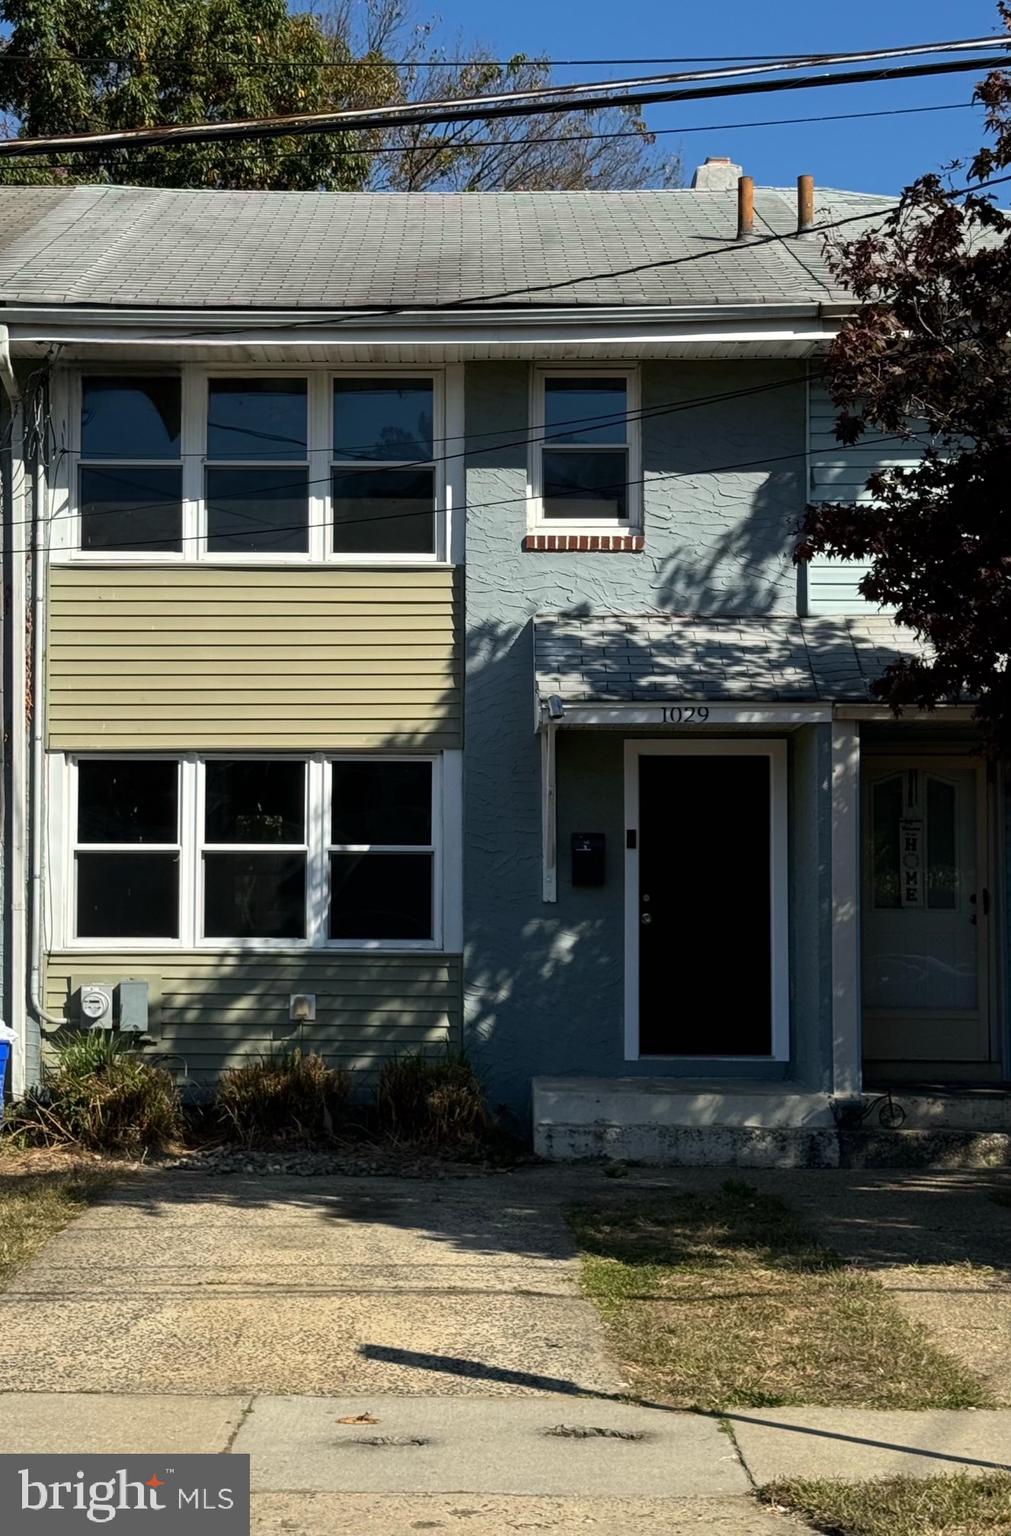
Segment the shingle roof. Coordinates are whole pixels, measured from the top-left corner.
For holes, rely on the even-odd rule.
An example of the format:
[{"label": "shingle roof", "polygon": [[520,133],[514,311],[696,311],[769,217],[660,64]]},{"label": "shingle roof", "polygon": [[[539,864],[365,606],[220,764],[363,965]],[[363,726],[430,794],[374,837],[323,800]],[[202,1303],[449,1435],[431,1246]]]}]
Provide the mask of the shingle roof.
[{"label": "shingle roof", "polygon": [[654,615],[574,617],[541,614],[534,620],[534,663],[537,694],[543,700],[555,695],[570,703],[660,703],[666,701],[869,702],[871,682],[899,655],[928,655],[926,648],[886,616],[798,619],[794,617],[713,618]]},{"label": "shingle roof", "polygon": [[[310,308],[425,307],[469,301],[522,306],[676,305],[814,303],[845,298],[825,267],[820,234],[765,243],[736,241],[736,192],[703,190],[527,193],[272,193],[83,186],[67,188],[0,187],[0,301],[54,304]],[[797,217],[794,192],[760,187],[756,191],[756,233],[791,235]],[[891,205],[891,198],[821,190],[816,210],[819,223]],[[847,234],[869,227],[870,221],[848,226]]]}]

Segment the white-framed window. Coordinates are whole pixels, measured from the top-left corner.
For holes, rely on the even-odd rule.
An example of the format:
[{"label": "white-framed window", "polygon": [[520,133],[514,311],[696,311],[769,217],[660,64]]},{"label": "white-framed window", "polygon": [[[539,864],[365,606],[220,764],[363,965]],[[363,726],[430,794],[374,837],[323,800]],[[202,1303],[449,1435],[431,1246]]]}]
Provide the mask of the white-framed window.
[{"label": "white-framed window", "polygon": [[531,443],[529,471],[530,525],[541,530],[598,532],[616,529],[638,531],[642,525],[642,479],[639,410],[639,377],[635,369],[601,368],[535,368],[532,378]]},{"label": "white-framed window", "polygon": [[338,755],[217,754],[176,756],[88,754],[67,759],[68,866],[65,883],[64,941],[72,948],[441,948],[445,941],[444,852],[456,847],[458,806],[446,804],[442,756],[358,754]]},{"label": "white-framed window", "polygon": [[53,476],[54,508],[50,545],[54,559],[144,561],[400,563],[448,560],[448,481],[462,481],[462,467],[446,463],[444,372],[406,367],[349,371],[185,367],[173,370],[112,368],[71,373],[67,379],[68,452]]}]

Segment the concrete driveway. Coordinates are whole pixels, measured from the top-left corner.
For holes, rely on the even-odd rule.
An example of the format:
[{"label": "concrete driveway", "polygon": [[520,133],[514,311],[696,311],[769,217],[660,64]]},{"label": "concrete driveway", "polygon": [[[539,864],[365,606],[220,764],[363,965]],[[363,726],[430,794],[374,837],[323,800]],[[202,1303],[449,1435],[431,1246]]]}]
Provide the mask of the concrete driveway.
[{"label": "concrete driveway", "polygon": [[113,1191],[52,1241],[0,1299],[0,1391],[258,1394],[615,1393],[622,1381],[605,1357],[597,1316],[578,1291],[578,1261],[561,1212],[573,1193],[572,1176],[546,1168],[485,1177],[435,1180],[209,1176],[189,1173],[142,1173]]}]

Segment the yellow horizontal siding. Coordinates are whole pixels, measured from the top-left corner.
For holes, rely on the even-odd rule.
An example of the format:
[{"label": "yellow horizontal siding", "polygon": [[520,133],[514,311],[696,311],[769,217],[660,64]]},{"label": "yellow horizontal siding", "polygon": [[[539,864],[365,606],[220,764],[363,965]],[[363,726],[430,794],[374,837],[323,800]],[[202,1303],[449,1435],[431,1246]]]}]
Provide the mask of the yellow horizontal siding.
[{"label": "yellow horizontal siding", "polygon": [[[152,1052],[181,1056],[191,1079],[205,1083],[226,1068],[263,1054],[297,1046],[318,1051],[330,1062],[368,1075],[395,1053],[459,1045],[461,1026],[461,958],[439,954],[379,955],[323,953],[276,955],[240,951],[126,954],[113,950],[96,954],[54,952],[46,963],[45,992],[47,1010],[73,1019],[77,1013],[73,990],[83,980],[115,982],[125,979],[146,979],[150,984]],[[300,1026],[288,1022],[289,995],[293,992],[316,993],[316,1021]],[[168,1063],[181,1072],[181,1063]]]},{"label": "yellow horizontal siding", "polygon": [[57,564],[49,572],[47,738],[52,750],[241,749],[454,748],[461,744],[460,638],[462,617],[458,573],[444,567],[382,570],[190,566],[164,568]]}]

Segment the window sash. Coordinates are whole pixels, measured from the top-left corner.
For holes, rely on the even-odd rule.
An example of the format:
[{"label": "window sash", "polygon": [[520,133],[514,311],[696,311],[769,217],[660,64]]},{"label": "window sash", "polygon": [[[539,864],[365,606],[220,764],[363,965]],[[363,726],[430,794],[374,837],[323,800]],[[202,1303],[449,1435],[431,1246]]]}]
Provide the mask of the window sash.
[{"label": "window sash", "polygon": [[[176,837],[174,841],[142,842],[82,841],[80,837],[80,788],[76,761],[71,776],[69,800],[71,823],[69,843],[70,861],[66,890],[70,911],[69,931],[73,943],[105,946],[111,944],[178,945],[183,931],[182,909],[184,846],[184,776],[178,758],[163,754],[143,758],[143,761],[176,762]],[[176,934],[144,939],[124,939],[113,933],[80,937],[81,917],[79,894],[79,864],[81,857],[111,855],[119,857],[148,855],[173,855],[176,859],[177,887]],[[117,761],[142,760],[129,753],[88,755],[87,761]]]},{"label": "window sash", "polygon": [[[54,772],[63,774],[64,790],[53,780],[54,799],[64,805],[67,831],[62,900],[58,921],[64,946],[76,950],[159,951],[200,950],[259,950],[440,951],[444,941],[443,773],[441,756],[421,753],[318,753],[306,754],[217,752],[205,754],[107,752],[52,759]],[[432,873],[432,934],[430,938],[329,939],[330,857],[341,853],[417,855],[428,860]],[[79,853],[171,853],[177,856],[179,915],[178,938],[129,938],[114,934],[78,937],[76,862]],[[306,860],[305,938],[234,938],[204,936],[204,857],[208,854],[299,856]],[[170,761],[178,764],[177,839],[176,843],[83,844],[78,841],[78,763],[110,760]],[[306,771],[305,836],[301,843],[226,843],[205,841],[205,766],[209,761],[301,761]],[[431,839],[425,844],[343,844],[330,842],[332,783],[331,764],[345,761],[385,763],[404,761],[430,764],[432,808]]]},{"label": "window sash", "polygon": [[[440,563],[448,560],[448,484],[452,480],[441,453],[446,443],[446,370],[441,368],[377,367],[356,369],[250,368],[187,364],[165,372],[181,378],[182,400],[181,460],[83,458],[81,454],[83,379],[101,370],[82,368],[66,375],[67,405],[72,450],[58,473],[58,495],[65,496],[70,517],[56,519],[51,557],[95,563],[120,562],[153,564],[202,562],[227,565],[286,564],[391,564]],[[182,549],[176,550],[82,548],[79,467],[178,467],[182,464]],[[208,548],[206,468],[307,469],[308,493],[308,547],[304,550],[251,551]],[[347,377],[364,379],[409,376],[432,383],[434,457],[423,461],[342,459],[333,450],[333,380]],[[434,477],[433,541],[431,549],[396,551],[378,549],[344,550],[334,546],[333,479],[334,471],[399,469],[429,469]],[[303,459],[209,458],[206,452],[210,378],[297,378],[306,380],[308,448]],[[155,370],[111,367],[106,372],[144,378]]]},{"label": "window sash", "polygon": [[[636,368],[558,366],[549,368],[536,368],[532,371],[530,419],[532,428],[528,467],[528,528],[540,532],[597,534],[609,531],[636,532],[642,529],[643,501],[639,375]],[[603,516],[569,517],[546,513],[544,451],[559,455],[625,453],[627,470],[625,486],[626,515],[622,517]],[[547,425],[546,386],[549,379],[611,379],[624,381],[626,394],[626,429],[624,439],[608,443],[562,442],[551,436],[552,428]]]}]

